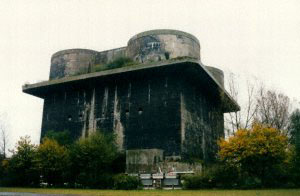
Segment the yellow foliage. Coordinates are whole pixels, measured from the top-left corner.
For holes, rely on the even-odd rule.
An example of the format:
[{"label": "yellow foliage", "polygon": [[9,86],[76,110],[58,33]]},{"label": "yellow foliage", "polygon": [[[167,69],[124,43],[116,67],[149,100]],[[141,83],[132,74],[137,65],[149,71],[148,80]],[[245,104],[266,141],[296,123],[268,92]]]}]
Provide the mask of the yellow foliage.
[{"label": "yellow foliage", "polygon": [[218,155],[220,160],[230,164],[241,164],[254,163],[259,163],[263,162],[268,164],[270,162],[276,162],[276,160],[283,160],[285,157],[287,146],[287,138],[284,134],[283,136],[280,131],[274,128],[265,126],[260,124],[254,124],[251,129],[248,130],[244,129],[238,130],[234,136],[227,139],[229,140],[222,139],[218,142],[220,149]]},{"label": "yellow foliage", "polygon": [[67,150],[64,146],[60,146],[55,140],[47,138],[45,138],[42,143],[38,148],[38,152],[37,159],[40,168],[43,168],[43,170],[58,171],[64,170],[62,169],[65,168],[68,156]]}]

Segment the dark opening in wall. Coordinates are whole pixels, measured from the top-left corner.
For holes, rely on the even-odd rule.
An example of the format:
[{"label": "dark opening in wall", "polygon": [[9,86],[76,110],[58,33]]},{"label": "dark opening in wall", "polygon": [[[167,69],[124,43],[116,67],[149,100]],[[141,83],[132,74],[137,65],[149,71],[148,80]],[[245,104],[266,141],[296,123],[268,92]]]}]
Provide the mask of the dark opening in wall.
[{"label": "dark opening in wall", "polygon": [[88,67],[87,73],[91,73],[91,64],[89,62]]},{"label": "dark opening in wall", "polygon": [[70,115],[68,115],[67,119],[69,120],[67,121],[72,121],[72,116]]},{"label": "dark opening in wall", "polygon": [[129,109],[126,109],[125,112],[126,115],[129,115]]},{"label": "dark opening in wall", "polygon": [[140,107],[138,110],[138,114],[142,114],[143,113],[143,109]]},{"label": "dark opening in wall", "polygon": [[83,119],[83,115],[81,114],[80,113],[78,117],[80,121],[81,120]]},{"label": "dark opening in wall", "polygon": [[165,57],[167,61],[169,58],[169,53],[167,52],[165,52]]}]

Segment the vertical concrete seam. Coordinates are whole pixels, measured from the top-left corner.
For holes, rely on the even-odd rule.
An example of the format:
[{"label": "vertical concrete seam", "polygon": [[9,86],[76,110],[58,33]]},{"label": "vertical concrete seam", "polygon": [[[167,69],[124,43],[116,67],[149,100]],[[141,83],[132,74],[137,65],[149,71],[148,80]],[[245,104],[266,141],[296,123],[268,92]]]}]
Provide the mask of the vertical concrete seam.
[{"label": "vertical concrete seam", "polygon": [[91,101],[90,111],[89,120],[89,132],[95,132],[95,120],[94,116],[95,108],[95,88],[93,88],[93,91]]}]

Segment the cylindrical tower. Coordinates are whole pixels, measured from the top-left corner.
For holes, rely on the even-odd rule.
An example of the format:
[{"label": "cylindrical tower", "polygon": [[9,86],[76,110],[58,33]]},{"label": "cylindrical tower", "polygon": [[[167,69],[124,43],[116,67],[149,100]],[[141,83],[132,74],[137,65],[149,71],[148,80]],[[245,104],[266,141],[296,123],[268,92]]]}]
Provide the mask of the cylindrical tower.
[{"label": "cylindrical tower", "polygon": [[166,60],[181,57],[187,57],[194,58],[200,60],[200,44],[197,38],[190,34],[181,31],[173,30],[152,30],[150,31],[143,32],[134,36],[129,40],[127,50],[127,56],[131,58],[136,61],[143,62]]},{"label": "cylindrical tower", "polygon": [[50,79],[56,79],[61,78],[66,76],[70,76],[74,75],[87,73],[90,72],[92,66],[94,65],[95,61],[95,57],[98,52],[93,50],[81,49],[68,49],[70,50],[65,50],[54,53],[51,58]]}]

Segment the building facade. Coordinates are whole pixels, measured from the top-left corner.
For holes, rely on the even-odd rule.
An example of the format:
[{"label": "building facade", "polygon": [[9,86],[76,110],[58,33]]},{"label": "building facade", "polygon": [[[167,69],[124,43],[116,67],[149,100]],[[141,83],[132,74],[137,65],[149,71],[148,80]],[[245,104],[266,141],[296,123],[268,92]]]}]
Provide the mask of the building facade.
[{"label": "building facade", "polygon": [[102,52],[83,49],[73,49],[61,51],[54,54],[51,59],[50,77],[48,81],[23,86],[23,92],[45,99],[44,104],[41,137],[45,135],[48,130],[61,131],[68,130],[74,139],[87,136],[93,132],[98,131],[116,133],[117,141],[120,150],[154,149],[162,150],[165,157],[179,157],[184,158],[197,157],[205,161],[213,160],[217,150],[217,139],[224,136],[224,113],[239,110],[239,106],[228,94],[224,88],[224,76],[222,71],[216,68],[205,66],[201,63],[200,52],[200,44],[197,38],[190,34],[184,32],[172,30],[154,30],[138,34],[130,39],[127,46]]}]

